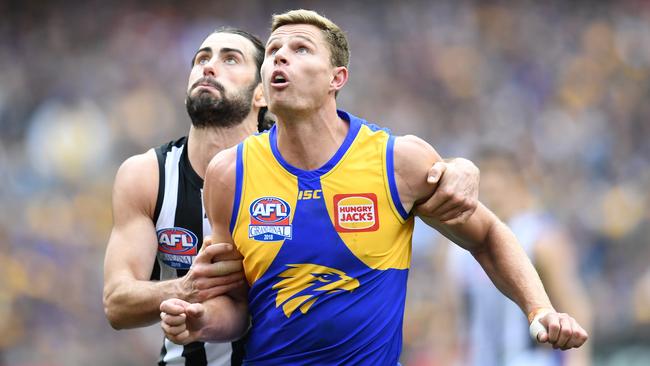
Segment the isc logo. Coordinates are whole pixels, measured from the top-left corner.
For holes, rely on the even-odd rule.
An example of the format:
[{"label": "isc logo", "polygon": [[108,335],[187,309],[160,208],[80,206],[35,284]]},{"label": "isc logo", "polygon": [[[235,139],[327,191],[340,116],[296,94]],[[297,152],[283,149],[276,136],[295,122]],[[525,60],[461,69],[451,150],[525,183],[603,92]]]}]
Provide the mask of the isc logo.
[{"label": "isc logo", "polygon": [[322,190],[318,189],[319,190],[303,190],[299,191],[298,198],[298,200],[318,199],[322,197]]}]

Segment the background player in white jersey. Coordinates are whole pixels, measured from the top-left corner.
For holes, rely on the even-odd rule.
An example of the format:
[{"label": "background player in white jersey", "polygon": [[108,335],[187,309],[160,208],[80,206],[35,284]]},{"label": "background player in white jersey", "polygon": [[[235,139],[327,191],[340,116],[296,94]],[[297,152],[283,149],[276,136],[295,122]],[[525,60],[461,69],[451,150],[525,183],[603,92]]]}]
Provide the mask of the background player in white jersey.
[{"label": "background player in white jersey", "polygon": [[[551,299],[558,309],[572,314],[589,330],[591,322],[591,311],[587,296],[578,272],[578,259],[569,236],[549,213],[545,212],[526,183],[522,174],[525,170],[518,166],[515,156],[495,151],[482,154],[480,165],[483,173],[482,198],[512,229],[540,275]],[[469,326],[466,332],[461,330],[460,334],[466,333],[464,343],[470,348],[461,364],[488,366],[585,366],[591,364],[589,346],[567,352],[556,351],[548,347],[536,347],[527,339],[528,328],[526,318],[514,304],[501,295],[472,257],[452,246],[449,258],[452,277],[457,279],[467,309],[458,313],[467,315],[466,321]],[[484,335],[494,328],[502,329],[499,333],[489,337]]]},{"label": "background player in white jersey", "polygon": [[[193,58],[186,104],[192,123],[188,136],[124,161],[117,174],[113,194],[114,226],[106,252],[104,295],[105,312],[112,326],[117,329],[146,326],[159,320],[158,308],[163,299],[178,298],[190,302],[200,302],[226,292],[242,280],[241,261],[224,246],[214,245],[201,250],[200,239],[211,232],[202,205],[202,183],[207,164],[216,153],[241,141],[266,122],[260,112],[265,106],[260,84],[259,70],[263,57],[263,47],[258,39],[246,32],[228,27],[216,31],[207,37]],[[438,194],[421,207],[440,215],[441,220],[464,221],[475,210],[478,187],[478,169],[466,159],[454,159],[448,164],[438,164],[431,168],[431,181],[440,185]],[[238,364],[241,355],[231,352],[230,344],[205,344],[198,342],[183,347],[165,341],[161,354],[161,364],[212,365]]]}]

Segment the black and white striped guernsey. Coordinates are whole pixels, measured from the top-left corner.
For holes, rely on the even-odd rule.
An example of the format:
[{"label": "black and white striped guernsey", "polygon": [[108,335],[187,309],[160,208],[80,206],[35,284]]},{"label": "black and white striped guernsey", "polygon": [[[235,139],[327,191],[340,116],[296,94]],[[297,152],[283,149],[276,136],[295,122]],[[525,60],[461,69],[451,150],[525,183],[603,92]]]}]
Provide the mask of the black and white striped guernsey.
[{"label": "black and white striped guernsey", "polygon": [[[187,152],[187,136],[178,140],[167,143],[155,149],[159,167],[159,186],[154,217],[158,240],[158,251],[151,278],[155,280],[166,280],[181,277],[186,274],[201,246],[203,237],[212,233],[204,208],[202,195],[203,179],[192,169]],[[243,346],[242,342],[224,343],[210,343],[196,342],[183,346],[177,345],[165,338],[159,360],[159,365],[214,366],[241,365],[243,357]]]}]

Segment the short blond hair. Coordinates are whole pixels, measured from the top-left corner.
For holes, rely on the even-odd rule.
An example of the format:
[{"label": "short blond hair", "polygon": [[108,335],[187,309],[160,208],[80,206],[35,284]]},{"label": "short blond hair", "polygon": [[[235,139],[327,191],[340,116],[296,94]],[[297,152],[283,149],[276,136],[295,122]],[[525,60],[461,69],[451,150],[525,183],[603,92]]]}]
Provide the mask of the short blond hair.
[{"label": "short blond hair", "polygon": [[333,67],[343,66],[348,67],[349,63],[350,53],[347,38],[342,30],[337,25],[327,18],[314,11],[302,9],[297,9],[286,12],[282,14],[274,14],[272,18],[271,32],[273,32],[281,26],[295,24],[307,24],[315,26],[322,31],[329,46],[331,55],[330,60]]}]

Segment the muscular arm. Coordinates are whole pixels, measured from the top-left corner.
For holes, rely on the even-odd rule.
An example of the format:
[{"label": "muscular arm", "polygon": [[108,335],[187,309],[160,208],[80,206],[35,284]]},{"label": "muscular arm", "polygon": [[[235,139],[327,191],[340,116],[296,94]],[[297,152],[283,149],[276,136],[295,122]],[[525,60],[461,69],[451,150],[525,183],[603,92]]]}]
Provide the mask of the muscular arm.
[{"label": "muscular arm", "polygon": [[[516,303],[526,315],[534,310],[542,308],[553,309],[540,279],[530,261],[509,228],[481,203],[465,223],[459,224],[445,224],[432,217],[420,216],[425,222],[470,252],[481,265],[498,289]],[[396,180],[402,203],[406,210],[410,210],[414,205],[431,197],[433,189],[426,182],[427,171],[431,165],[441,159],[434,149],[421,139],[411,136],[397,138],[394,151]],[[583,339],[576,340],[575,344],[580,345],[586,340],[586,332]],[[557,338],[554,330],[548,330],[555,342]]]},{"label": "muscular arm", "polygon": [[164,299],[175,296],[180,292],[176,281],[150,282],[149,279],[157,251],[157,241],[155,228],[152,219],[155,207],[158,183],[158,169],[154,151],[151,150],[145,154],[132,157],[123,163],[117,173],[113,189],[113,216],[114,224],[106,251],[104,267],[104,293],[103,297],[105,312],[110,323],[116,329],[137,327],[151,324],[158,320],[158,307]]},{"label": "muscular arm", "polygon": [[[155,208],[158,184],[158,167],[155,152],[151,150],[145,154],[134,156],[123,163],[116,176],[113,191],[113,216],[114,224],[106,251],[104,267],[104,291],[103,298],[105,313],[110,323],[115,329],[130,328],[149,325],[159,320],[159,306],[162,301],[169,298],[179,298],[191,301],[201,301],[227,291],[233,286],[232,282],[241,279],[240,264],[228,262],[217,268],[210,263],[209,256],[216,253],[202,251],[195,259],[195,263],[186,276],[178,279],[165,281],[149,281],[158,245],[153,217]],[[223,277],[211,277],[219,275]]]},{"label": "muscular arm", "polygon": [[[477,209],[465,223],[452,225],[442,223],[434,217],[419,215],[425,222],[471,253],[480,264],[500,291],[517,303],[526,314],[540,307],[552,307],[541,282],[530,261],[512,233],[497,217],[480,203]],[[405,136],[396,138],[395,147],[395,169],[397,185],[403,205],[408,210],[415,204],[428,199],[433,193],[434,188],[426,183],[427,171],[432,164],[442,160],[435,150],[424,141],[414,136]]]}]

